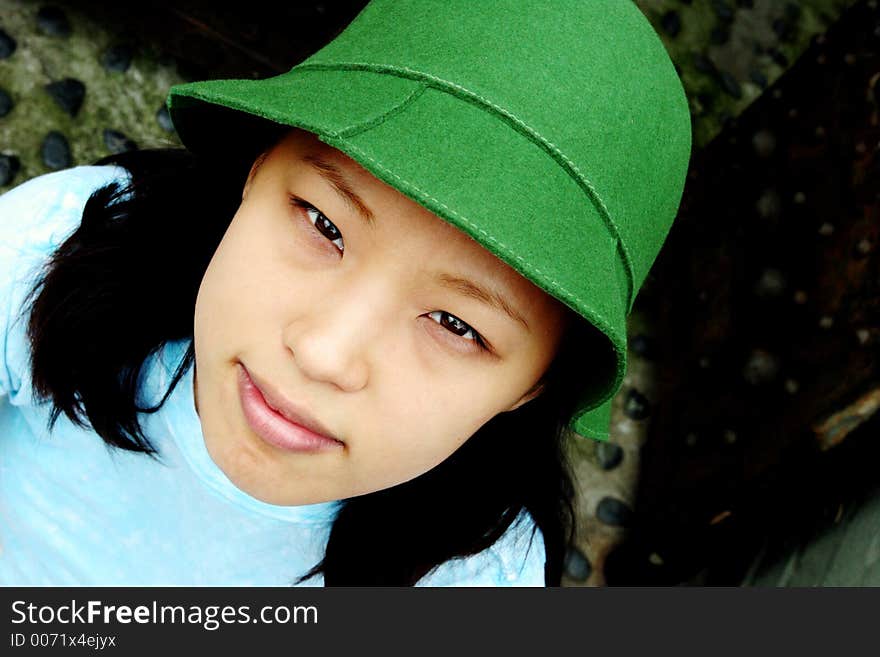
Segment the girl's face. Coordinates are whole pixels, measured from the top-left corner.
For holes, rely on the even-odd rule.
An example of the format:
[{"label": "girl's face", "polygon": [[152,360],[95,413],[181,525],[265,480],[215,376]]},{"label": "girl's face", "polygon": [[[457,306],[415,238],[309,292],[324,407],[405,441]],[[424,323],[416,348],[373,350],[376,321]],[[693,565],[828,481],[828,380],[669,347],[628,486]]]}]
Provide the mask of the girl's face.
[{"label": "girl's face", "polygon": [[[304,131],[293,130],[252,167],[239,208],[204,274],[196,302],[194,328],[196,367],[195,398],[207,448],[214,461],[240,489],[265,502],[283,505],[310,504],[361,495],[408,481],[441,463],[494,415],[516,408],[540,393],[539,380],[555,354],[567,316],[564,307],[451,225],[370,174],[351,159]],[[258,424],[267,411],[249,386],[244,371],[276,408],[286,402],[337,440],[307,451],[288,449],[272,442]]]}]

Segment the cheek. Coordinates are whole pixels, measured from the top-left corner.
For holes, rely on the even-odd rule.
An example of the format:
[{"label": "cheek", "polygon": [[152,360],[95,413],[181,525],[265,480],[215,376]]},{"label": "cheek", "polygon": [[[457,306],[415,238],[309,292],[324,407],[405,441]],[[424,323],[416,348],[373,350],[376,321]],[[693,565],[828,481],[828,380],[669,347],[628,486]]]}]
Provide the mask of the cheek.
[{"label": "cheek", "polygon": [[238,288],[243,282],[236,274],[235,259],[229,256],[226,246],[222,243],[214,255],[201,281],[196,301],[194,329],[197,349],[201,346],[210,345],[210,352],[216,352],[216,347],[224,342],[229,332],[234,326],[238,315],[237,300],[243,298]]},{"label": "cheek", "polygon": [[212,257],[200,284],[196,306],[196,320],[207,331],[213,326],[215,330],[231,329],[243,322],[253,325],[255,319],[264,316],[265,309],[278,305],[272,303],[273,287],[281,277],[272,245],[278,241],[256,221],[246,215],[237,214]]},{"label": "cheek", "polygon": [[386,402],[375,407],[385,408],[386,412],[374,414],[368,428],[372,439],[362,444],[361,456],[369,463],[367,470],[386,478],[388,484],[399,483],[423,474],[447,458],[502,408],[498,396],[486,392],[493,390],[475,381],[467,386],[450,379],[432,378],[429,372],[414,373],[408,377],[400,375],[404,370],[402,366],[395,369],[398,375],[393,386],[388,387],[383,397]]}]

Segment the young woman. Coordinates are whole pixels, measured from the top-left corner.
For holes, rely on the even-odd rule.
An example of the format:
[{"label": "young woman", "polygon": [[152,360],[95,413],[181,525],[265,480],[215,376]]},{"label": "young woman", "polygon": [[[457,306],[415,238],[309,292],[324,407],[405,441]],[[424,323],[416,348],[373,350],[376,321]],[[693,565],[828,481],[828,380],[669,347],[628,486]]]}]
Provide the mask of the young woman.
[{"label": "young woman", "polygon": [[625,317],[675,215],[690,153],[689,113],[681,85],[659,39],[635,5],[623,1],[438,3],[422,0],[373,0],[335,40],[287,74],[260,81],[210,81],[173,87],[168,107],[187,151],[138,151],[29,181],[0,198],[2,356],[0,420],[0,582],[7,584],[205,584],[558,585],[571,528],[571,486],[561,446],[567,428],[597,440],[607,437],[609,405],[625,371]]}]

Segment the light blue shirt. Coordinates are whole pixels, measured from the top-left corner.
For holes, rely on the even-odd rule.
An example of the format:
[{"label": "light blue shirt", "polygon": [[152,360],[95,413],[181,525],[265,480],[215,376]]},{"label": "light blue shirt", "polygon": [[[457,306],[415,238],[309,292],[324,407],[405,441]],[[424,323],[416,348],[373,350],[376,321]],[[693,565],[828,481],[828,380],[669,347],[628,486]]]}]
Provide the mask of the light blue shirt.
[{"label": "light blue shirt", "polygon": [[[76,426],[61,414],[52,432],[47,431],[51,403],[33,404],[29,372],[29,348],[25,335],[24,298],[52,251],[78,227],[85,203],[93,190],[115,179],[125,181],[128,172],[115,166],[82,166],[37,177],[0,196],[0,585],[123,585],[282,586],[291,584],[321,560],[339,502],[281,507],[263,502],[238,489],[214,463],[205,447],[200,422],[195,410],[191,366],[158,413],[139,415],[144,433],[159,452],[160,462],[144,454],[110,448],[94,431]],[[545,555],[542,535],[525,511],[497,543],[477,555],[445,562],[425,576],[419,586],[542,586]],[[140,403],[158,404],[190,343],[190,338],[168,343],[145,364],[139,383]],[[320,587],[324,580],[318,575],[303,584]]]}]

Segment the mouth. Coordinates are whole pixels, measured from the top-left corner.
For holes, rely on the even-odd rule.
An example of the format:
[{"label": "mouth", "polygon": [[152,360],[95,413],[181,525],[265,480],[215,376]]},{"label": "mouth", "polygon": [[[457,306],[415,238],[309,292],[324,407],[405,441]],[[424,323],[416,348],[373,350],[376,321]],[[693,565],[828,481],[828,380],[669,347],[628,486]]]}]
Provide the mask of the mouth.
[{"label": "mouth", "polygon": [[238,384],[240,399],[245,418],[251,429],[266,442],[285,451],[298,452],[319,452],[344,448],[345,444],[331,435],[329,430],[262,382],[258,384],[240,361],[236,366],[238,373]]}]

